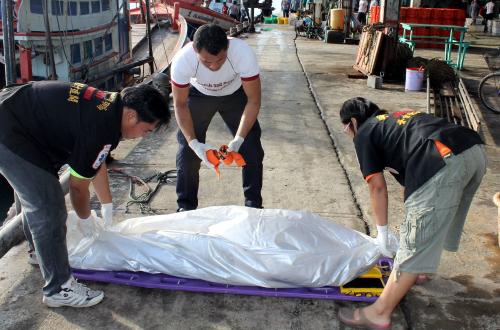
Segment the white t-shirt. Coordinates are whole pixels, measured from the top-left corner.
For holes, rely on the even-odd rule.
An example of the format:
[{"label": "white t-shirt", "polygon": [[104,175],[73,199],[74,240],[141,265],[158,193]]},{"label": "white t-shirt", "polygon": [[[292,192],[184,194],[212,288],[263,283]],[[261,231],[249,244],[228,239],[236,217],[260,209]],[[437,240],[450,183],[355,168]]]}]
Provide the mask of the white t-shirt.
[{"label": "white t-shirt", "polygon": [[190,84],[203,94],[213,96],[224,96],[232,94],[240,88],[242,84],[241,81],[250,81],[258,78],[260,71],[255,54],[249,45],[245,42],[239,39],[234,39],[230,38],[226,61],[218,71],[212,71],[203,65],[198,59],[192,43],[185,45],[175,56],[172,62],[171,73],[171,81],[174,85],[182,88],[186,87]]},{"label": "white t-shirt", "polygon": [[366,0],[361,0],[359,3],[358,12],[365,13],[367,12],[368,8],[368,1]]},{"label": "white t-shirt", "polygon": [[486,9],[486,14],[492,14],[494,12],[494,8],[495,4],[493,2],[489,2],[485,5]]}]

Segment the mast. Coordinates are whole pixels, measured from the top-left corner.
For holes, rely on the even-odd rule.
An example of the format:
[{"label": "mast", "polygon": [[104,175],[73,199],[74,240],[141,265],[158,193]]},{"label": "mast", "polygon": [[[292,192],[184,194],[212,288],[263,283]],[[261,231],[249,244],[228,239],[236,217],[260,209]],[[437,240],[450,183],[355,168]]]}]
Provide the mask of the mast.
[{"label": "mast", "polygon": [[51,38],[50,33],[50,28],[48,10],[48,0],[44,0],[42,1],[43,7],[43,13],[45,30],[46,46],[48,47],[50,67],[50,74],[49,79],[52,80],[57,80],[56,67],[55,68],[54,56],[53,47]]},{"label": "mast", "polygon": [[151,24],[150,13],[150,0],[145,0],[146,12],[146,28],[148,44],[149,52],[149,57],[150,61],[149,64],[150,68],[150,72],[151,76],[154,72],[153,55],[152,45],[151,32],[150,22]]},{"label": "mast", "polygon": [[2,0],[2,18],[3,40],[4,51],[5,67],[5,81],[6,85],[10,85],[16,83],[16,71],[14,34],[13,27],[13,5],[12,1],[8,0]]}]

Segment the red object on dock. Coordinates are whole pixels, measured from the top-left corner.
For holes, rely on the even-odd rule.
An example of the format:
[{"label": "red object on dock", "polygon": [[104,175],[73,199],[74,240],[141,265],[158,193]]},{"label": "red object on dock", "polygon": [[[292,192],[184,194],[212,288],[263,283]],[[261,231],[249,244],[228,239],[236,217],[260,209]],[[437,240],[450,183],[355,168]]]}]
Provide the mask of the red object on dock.
[{"label": "red object on dock", "polygon": [[179,2],[175,2],[174,5],[174,9],[173,20],[172,20],[173,22],[172,26],[174,30],[178,30],[179,26],[178,22],[179,16],[180,4]]},{"label": "red object on dock", "polygon": [[21,46],[19,46],[20,52],[20,68],[21,78],[20,76],[21,83],[26,83],[32,80],[33,80],[32,73],[32,65],[31,48],[25,48]]}]

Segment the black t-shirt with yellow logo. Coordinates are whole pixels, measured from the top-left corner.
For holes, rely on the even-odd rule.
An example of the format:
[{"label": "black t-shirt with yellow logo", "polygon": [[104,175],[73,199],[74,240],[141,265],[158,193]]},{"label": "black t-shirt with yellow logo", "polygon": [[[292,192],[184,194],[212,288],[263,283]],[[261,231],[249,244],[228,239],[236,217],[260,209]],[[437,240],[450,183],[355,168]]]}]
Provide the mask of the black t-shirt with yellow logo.
[{"label": "black t-shirt with yellow logo", "polygon": [[73,175],[85,178],[93,177],[109,152],[116,147],[121,137],[121,126],[122,108],[119,94],[101,91],[86,84],[54,81],[41,81],[3,89],[0,93],[0,142],[20,157],[45,170],[55,174],[63,164],[69,164]]},{"label": "black t-shirt with yellow logo", "polygon": [[471,129],[449,123],[445,120],[431,115],[414,111],[402,111],[389,114],[383,114],[369,118],[359,129],[354,139],[355,148],[362,174],[366,178],[372,174],[381,172],[386,168],[405,189],[405,199],[446,165],[436,146],[435,141],[439,141],[450,149],[456,155],[477,144],[483,143],[479,135]]}]

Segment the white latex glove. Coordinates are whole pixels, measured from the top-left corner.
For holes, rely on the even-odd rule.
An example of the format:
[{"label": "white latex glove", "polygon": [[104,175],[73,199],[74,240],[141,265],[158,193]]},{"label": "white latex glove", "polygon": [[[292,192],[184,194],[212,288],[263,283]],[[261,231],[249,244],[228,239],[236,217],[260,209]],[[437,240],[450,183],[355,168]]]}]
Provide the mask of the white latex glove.
[{"label": "white latex glove", "polygon": [[196,139],[194,139],[189,142],[189,146],[196,154],[202,161],[206,166],[210,168],[215,170],[214,165],[213,165],[207,160],[206,152],[211,149],[217,150],[216,149],[206,144],[200,142]]},{"label": "white latex glove", "polygon": [[104,224],[104,228],[105,227],[111,226],[113,222],[112,218],[113,208],[113,204],[111,203],[106,203],[101,205],[101,216],[103,220]]},{"label": "white latex glove", "polygon": [[97,232],[97,228],[95,226],[95,218],[93,214],[91,213],[89,217],[85,219],[79,218],[78,223],[77,221],[77,226],[84,237],[90,237],[94,236]]},{"label": "white latex glove", "polygon": [[228,147],[228,152],[232,151],[237,152],[239,151],[239,149],[244,141],[244,138],[238,135],[236,135],[233,140],[229,142]]},{"label": "white latex glove", "polygon": [[376,240],[377,245],[379,248],[381,253],[385,256],[391,258],[394,256],[394,253],[389,250],[388,243],[388,225],[382,226],[377,225],[377,230],[378,232]]}]

